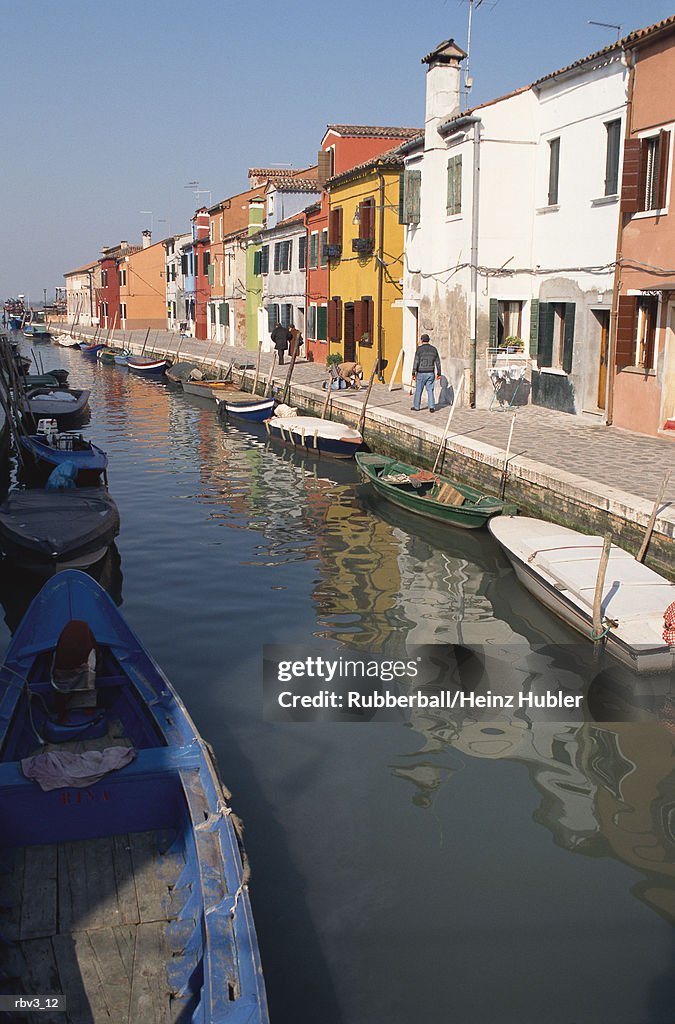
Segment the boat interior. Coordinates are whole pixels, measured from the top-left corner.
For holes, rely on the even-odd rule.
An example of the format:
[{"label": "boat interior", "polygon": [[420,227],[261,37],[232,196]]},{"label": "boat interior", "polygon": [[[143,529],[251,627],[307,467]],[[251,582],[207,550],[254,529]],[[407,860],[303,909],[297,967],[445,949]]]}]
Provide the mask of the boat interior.
[{"label": "boat interior", "polygon": [[[14,680],[14,706],[0,755],[0,812],[4,824],[0,841],[0,993],[66,994],[67,1014],[40,1013],[40,1019],[73,1022],[171,1022],[219,1019],[240,993],[231,908],[237,875],[225,878],[228,837],[223,832],[222,802],[193,733],[191,743],[168,745],[157,719],[176,731],[180,711],[172,695],[148,686],[142,700],[110,649],[98,645],[93,700],[68,702],[53,684],[52,651],[39,652],[25,680]],[[132,762],[88,786],[44,789],[21,772],[22,758],[57,751],[83,753],[116,746],[135,748]],[[219,986],[204,993],[205,958],[215,939],[222,974]],[[228,913],[205,913],[222,906],[227,902]],[[156,705],[155,717],[148,709],[148,702]]]}]

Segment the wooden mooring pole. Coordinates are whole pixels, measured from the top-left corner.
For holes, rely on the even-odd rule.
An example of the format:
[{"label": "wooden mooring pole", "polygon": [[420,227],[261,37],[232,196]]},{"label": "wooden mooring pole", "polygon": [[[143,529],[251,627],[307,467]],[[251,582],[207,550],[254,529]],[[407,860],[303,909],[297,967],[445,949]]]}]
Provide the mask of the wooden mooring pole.
[{"label": "wooden mooring pole", "polygon": [[653,507],[642,544],[636,558],[637,562],[643,562],[650,542],[658,512],[662,502],[666,487],[670,478],[670,470],[664,474],[656,500]]},{"label": "wooden mooring pole", "polygon": [[362,435],[365,424],[366,410],[373,386],[375,376],[379,368],[379,360],[376,360],[370,376],[367,391],[364,400],[357,428]]}]

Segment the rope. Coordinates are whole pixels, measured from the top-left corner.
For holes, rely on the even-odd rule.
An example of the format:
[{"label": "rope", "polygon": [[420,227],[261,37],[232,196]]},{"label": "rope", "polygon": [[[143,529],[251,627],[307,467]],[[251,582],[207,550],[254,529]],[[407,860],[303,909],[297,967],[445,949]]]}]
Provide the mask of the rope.
[{"label": "rope", "polygon": [[589,637],[593,642],[597,642],[605,638],[609,633],[612,627],[612,623],[610,621],[602,630],[599,635],[595,635],[595,629],[592,627],[589,633]]}]

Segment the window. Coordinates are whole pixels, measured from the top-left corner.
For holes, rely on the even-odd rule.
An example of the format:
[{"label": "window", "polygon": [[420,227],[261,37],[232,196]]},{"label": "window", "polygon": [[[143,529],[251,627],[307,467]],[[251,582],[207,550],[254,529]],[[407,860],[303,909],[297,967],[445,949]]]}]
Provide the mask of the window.
[{"label": "window", "polygon": [[616,363],[619,370],[629,366],[636,366],[646,371],[654,369],[655,341],[658,318],[658,295],[627,296],[622,294],[619,298],[617,326]]},{"label": "window", "polygon": [[262,250],[258,250],[253,253],[253,274],[257,276],[262,273]]},{"label": "window", "polygon": [[299,237],[298,252],[298,270],[306,270],[307,239],[306,234]]},{"label": "window", "polygon": [[274,272],[288,272],[291,268],[292,243],[291,240],[285,240],[274,244]]},{"label": "window", "polygon": [[559,192],[559,170],[560,148],[560,138],[556,138],[549,141],[549,168],[548,191],[548,206],[554,206],[558,204]]},{"label": "window", "polygon": [[210,251],[204,251],[203,254],[202,264],[203,268],[203,273],[205,276],[209,274],[210,260]]},{"label": "window", "polygon": [[605,181],[605,188],[604,192],[605,196],[616,195],[618,191],[618,177],[620,150],[621,120],[617,119],[610,122],[605,123],[607,135],[606,160]]},{"label": "window", "polygon": [[321,232],[320,247],[320,266],[325,267],[328,262],[328,257],[326,249],[328,242],[328,230],[324,228]]},{"label": "window", "polygon": [[280,321],[279,306],[278,304],[271,304],[267,306],[268,326],[268,331],[271,333]]},{"label": "window", "polygon": [[315,304],[311,304],[308,309],[307,328],[307,337],[311,340],[316,340],[317,308]]},{"label": "window", "polygon": [[447,191],[446,214],[450,216],[461,214],[462,208],[461,197],[462,199],[462,156],[459,154],[449,158],[447,166]]},{"label": "window", "polygon": [[293,321],[293,308],[292,304],[281,304],[280,309],[280,322],[282,326],[288,328]]},{"label": "window", "polygon": [[120,268],[118,272],[118,281],[121,286],[125,286],[127,282],[127,273],[126,268]]},{"label": "window", "polygon": [[228,328],[229,324],[229,304],[222,302],[219,305],[219,324]]},{"label": "window", "polygon": [[183,276],[187,276],[189,271],[188,270],[188,256],[185,252],[181,256],[181,272]]},{"label": "window", "polygon": [[575,303],[557,303],[539,302],[537,363],[540,368],[562,369],[566,373],[570,374],[572,369],[575,313]]},{"label": "window", "polygon": [[653,369],[656,330],[658,309],[658,296],[645,296],[639,298],[637,304],[636,366],[646,369]]},{"label": "window", "polygon": [[359,231],[358,235],[359,239],[366,240],[374,246],[375,232],[375,199],[371,197],[362,201],[359,205],[358,210]]},{"label": "window", "polygon": [[102,287],[107,287],[108,283],[108,271],[109,270],[105,269],[101,271],[101,283]]},{"label": "window", "polygon": [[668,174],[670,133],[662,131],[658,135],[640,140],[640,182],[639,193],[640,209],[646,211],[665,208]]},{"label": "window", "polygon": [[522,337],[521,332],[523,301],[517,300],[502,300],[490,299],[489,348],[501,347],[507,344],[507,339]]},{"label": "window", "polygon": [[421,170],[406,170],[399,176],[399,224],[418,224],[420,220]]},{"label": "window", "polygon": [[258,273],[263,274],[267,274],[269,271],[269,245],[263,245],[260,251],[260,265]]},{"label": "window", "polygon": [[309,265],[310,269],[316,269],[318,266],[318,231],[313,231],[310,235]]},{"label": "window", "polygon": [[316,340],[321,341],[326,341],[327,337],[327,309],[326,305],[317,306],[317,321]]},{"label": "window", "polygon": [[328,243],[332,246],[342,246],[343,238],[343,211],[341,207],[331,209],[329,216],[329,222]]},{"label": "window", "polygon": [[342,302],[340,296],[334,296],[329,301],[327,307],[327,332],[329,341],[340,341],[342,337]]},{"label": "window", "polygon": [[125,321],[127,318],[127,308],[126,303],[120,303],[120,317],[121,321]]}]

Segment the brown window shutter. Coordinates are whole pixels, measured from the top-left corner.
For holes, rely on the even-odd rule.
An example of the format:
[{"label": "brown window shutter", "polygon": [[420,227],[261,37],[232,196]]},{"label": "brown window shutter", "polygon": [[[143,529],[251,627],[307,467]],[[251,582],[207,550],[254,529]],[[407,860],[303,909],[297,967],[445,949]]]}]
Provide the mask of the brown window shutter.
[{"label": "brown window shutter", "polygon": [[374,199],[370,198],[362,201],[359,205],[359,238],[374,241],[375,226],[374,221]]},{"label": "brown window shutter", "polygon": [[327,328],[328,340],[333,342],[341,340],[342,334],[341,328],[342,326],[342,302],[340,297],[334,297],[328,301],[327,308]]},{"label": "brown window shutter", "polygon": [[639,139],[626,139],[624,146],[623,166],[621,196],[621,209],[623,213],[633,213],[638,211],[639,207],[638,197],[639,193],[638,188],[640,176],[641,148]]},{"label": "brown window shutter", "polygon": [[636,336],[636,297],[623,295],[619,296],[616,335],[617,340],[616,347],[616,365],[619,370],[634,363]]},{"label": "brown window shutter", "polygon": [[361,342],[361,339],[366,330],[366,313],[364,301],[358,300],[354,302],[354,338],[357,345]]},{"label": "brown window shutter", "polygon": [[658,179],[656,187],[656,203],[657,209],[662,209],[666,207],[669,162],[670,136],[670,132],[662,130],[659,135],[658,164]]},{"label": "brown window shutter", "polygon": [[371,345],[374,339],[374,304],[371,298],[364,301],[366,308],[366,330],[368,334]]},{"label": "brown window shutter", "polygon": [[342,245],[342,235],[343,209],[340,207],[331,210],[329,220],[329,244],[334,245]]},{"label": "brown window shutter", "polygon": [[318,151],[317,168],[317,177],[320,185],[324,185],[325,183],[331,175],[332,154],[330,150],[326,151]]},{"label": "brown window shutter", "polygon": [[369,237],[367,233],[368,210],[366,202],[362,201],[359,205],[358,209],[359,213],[359,225],[358,238],[363,239]]}]

